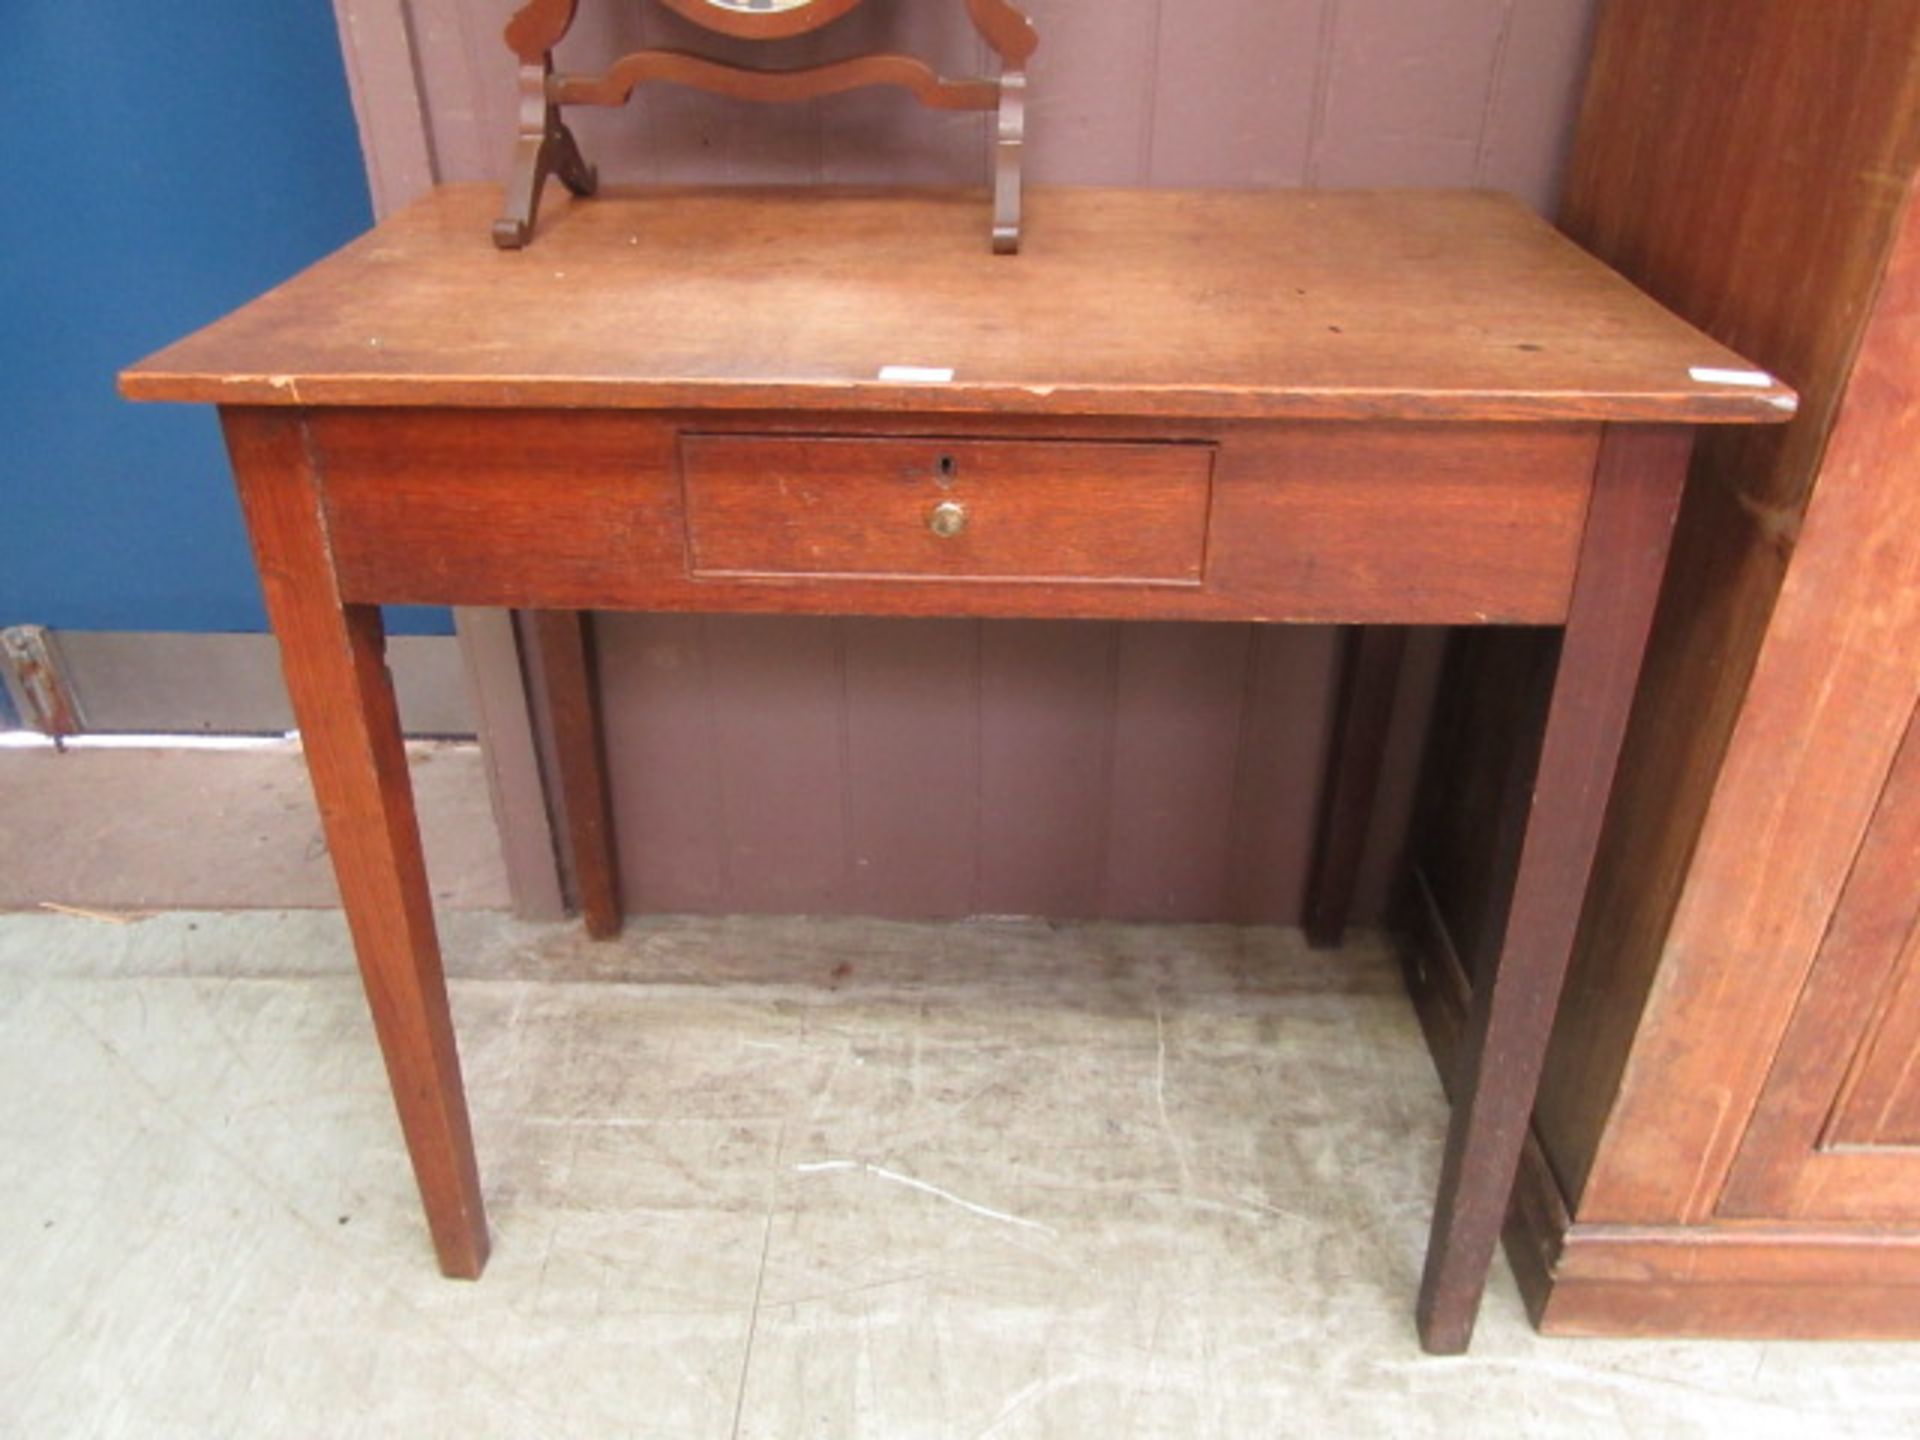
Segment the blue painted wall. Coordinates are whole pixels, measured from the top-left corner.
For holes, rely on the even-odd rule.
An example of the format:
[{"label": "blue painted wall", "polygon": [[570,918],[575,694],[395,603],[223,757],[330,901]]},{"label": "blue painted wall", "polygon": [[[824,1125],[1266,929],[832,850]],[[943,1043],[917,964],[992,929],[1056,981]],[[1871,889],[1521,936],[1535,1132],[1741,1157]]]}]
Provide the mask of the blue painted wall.
[{"label": "blue painted wall", "polygon": [[[370,223],[370,205],[332,11],[326,0],[12,1],[0,8],[0,190],[10,208],[0,262],[0,624],[39,623],[63,628],[238,631],[266,627],[215,419],[206,408],[126,404],[114,392],[116,370],[238,305],[327,253]],[[444,612],[408,615],[395,628],[444,631]]]}]

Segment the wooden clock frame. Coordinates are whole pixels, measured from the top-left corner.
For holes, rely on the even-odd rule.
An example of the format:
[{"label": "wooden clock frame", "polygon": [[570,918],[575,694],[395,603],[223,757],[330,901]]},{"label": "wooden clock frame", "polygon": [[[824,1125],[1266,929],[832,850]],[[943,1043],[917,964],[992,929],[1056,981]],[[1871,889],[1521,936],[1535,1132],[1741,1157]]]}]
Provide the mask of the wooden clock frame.
[{"label": "wooden clock frame", "polygon": [[[506,25],[505,40],[518,59],[518,133],[506,187],[505,214],[493,224],[493,239],[503,249],[523,248],[533,239],[543,183],[552,175],[578,197],[594,194],[598,178],[560,114],[564,105],[624,106],[638,86],[650,82],[674,83],[742,100],[766,102],[799,101],[875,85],[902,87],[930,109],[997,111],[991,248],[998,253],[1015,253],[1020,242],[1026,63],[1039,42],[1032,22],[1008,0],[963,0],[975,28],[1002,61],[998,77],[946,78],[914,56],[882,52],[800,69],[757,69],[720,62],[679,50],[649,49],[626,55],[598,76],[555,72],[552,52],[572,26],[579,0],[528,0]],[[776,40],[825,26],[864,0],[820,0],[783,11],[735,11],[701,0],[661,0],[676,13],[718,33],[751,40]]]},{"label": "wooden clock frame", "polygon": [[810,0],[778,10],[755,11],[731,7],[725,0],[661,0],[672,10],[707,29],[739,38],[754,39],[775,39],[808,32],[822,27],[857,7],[864,0]]}]

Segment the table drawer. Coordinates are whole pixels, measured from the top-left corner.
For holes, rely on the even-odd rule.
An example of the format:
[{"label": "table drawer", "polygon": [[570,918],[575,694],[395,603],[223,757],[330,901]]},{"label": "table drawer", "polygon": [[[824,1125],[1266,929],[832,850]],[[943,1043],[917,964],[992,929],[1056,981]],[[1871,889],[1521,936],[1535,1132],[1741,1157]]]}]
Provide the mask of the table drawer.
[{"label": "table drawer", "polygon": [[[1016,440],[981,422],[972,438],[940,440],[775,430],[782,418],[725,434],[674,415],[616,411],[518,413],[341,409],[308,414],[309,441],[323,477],[329,544],[343,594],[349,601],[633,610],[1446,624],[1557,624],[1564,620],[1595,470],[1599,426],[1291,423],[1229,427],[1190,442],[1107,440],[1095,429]],[[943,538],[926,531],[929,510],[952,496],[969,509],[961,534]],[[953,459],[954,475],[938,476],[940,457]]]},{"label": "table drawer", "polygon": [[1198,586],[1204,570],[1213,460],[1211,444],[913,439],[687,433],[681,438],[680,455],[691,571],[697,577],[881,576],[900,579],[1086,582]]}]

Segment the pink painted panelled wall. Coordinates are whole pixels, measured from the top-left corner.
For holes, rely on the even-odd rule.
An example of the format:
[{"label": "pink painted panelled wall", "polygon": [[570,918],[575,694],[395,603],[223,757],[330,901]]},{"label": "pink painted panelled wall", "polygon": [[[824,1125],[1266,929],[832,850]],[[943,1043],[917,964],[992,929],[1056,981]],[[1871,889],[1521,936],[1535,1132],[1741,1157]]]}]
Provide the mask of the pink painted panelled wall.
[{"label": "pink painted panelled wall", "polygon": [[[629,905],[634,909],[1089,916],[1293,920],[1299,908],[1330,707],[1332,631],[1241,626],[609,616],[598,622],[612,773]],[[1031,69],[1030,178],[1040,183],[1291,186],[1474,185],[1510,190],[1549,211],[1574,113],[1595,0],[1030,0],[1043,43]],[[748,107],[681,90],[651,89],[624,111],[578,115],[587,153],[611,182],[985,182],[988,139],[984,116],[925,113],[902,96],[878,91],[791,107]],[[498,36],[514,0],[338,0],[377,187],[389,202],[431,180],[498,179],[512,128],[511,61]],[[850,18],[786,50],[797,61],[880,44],[921,54],[951,73],[982,67],[985,55],[957,0],[871,0]],[[585,0],[560,64],[585,71],[642,44],[727,49],[649,0]],[[1362,886],[1362,911],[1378,908],[1396,853],[1431,680],[1432,644],[1420,648]]]}]

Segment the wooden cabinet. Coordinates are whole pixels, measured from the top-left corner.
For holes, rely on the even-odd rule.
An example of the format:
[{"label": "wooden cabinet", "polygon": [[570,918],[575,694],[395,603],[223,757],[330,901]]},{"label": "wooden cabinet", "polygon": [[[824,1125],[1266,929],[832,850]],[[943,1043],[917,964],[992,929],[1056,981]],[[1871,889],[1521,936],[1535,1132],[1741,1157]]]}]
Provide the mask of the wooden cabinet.
[{"label": "wooden cabinet", "polygon": [[1913,1223],[1920,1219],[1920,873],[1920,718],[1910,718],[1904,741],[1743,1138],[1717,1213],[1732,1218]]},{"label": "wooden cabinet", "polygon": [[[1792,383],[1804,397],[1799,419],[1776,434],[1707,439],[1698,451],[1508,1231],[1509,1250],[1538,1320],[1553,1333],[1920,1337],[1920,546],[1920,2],[1888,0],[1839,22],[1816,7],[1742,0],[1614,0],[1603,12],[1562,221],[1568,232],[1659,298]],[[1480,636],[1455,648],[1436,722],[1404,916],[1423,1016],[1443,1053],[1482,959],[1498,942],[1499,892],[1510,869],[1511,804],[1538,722],[1541,646]]]}]

